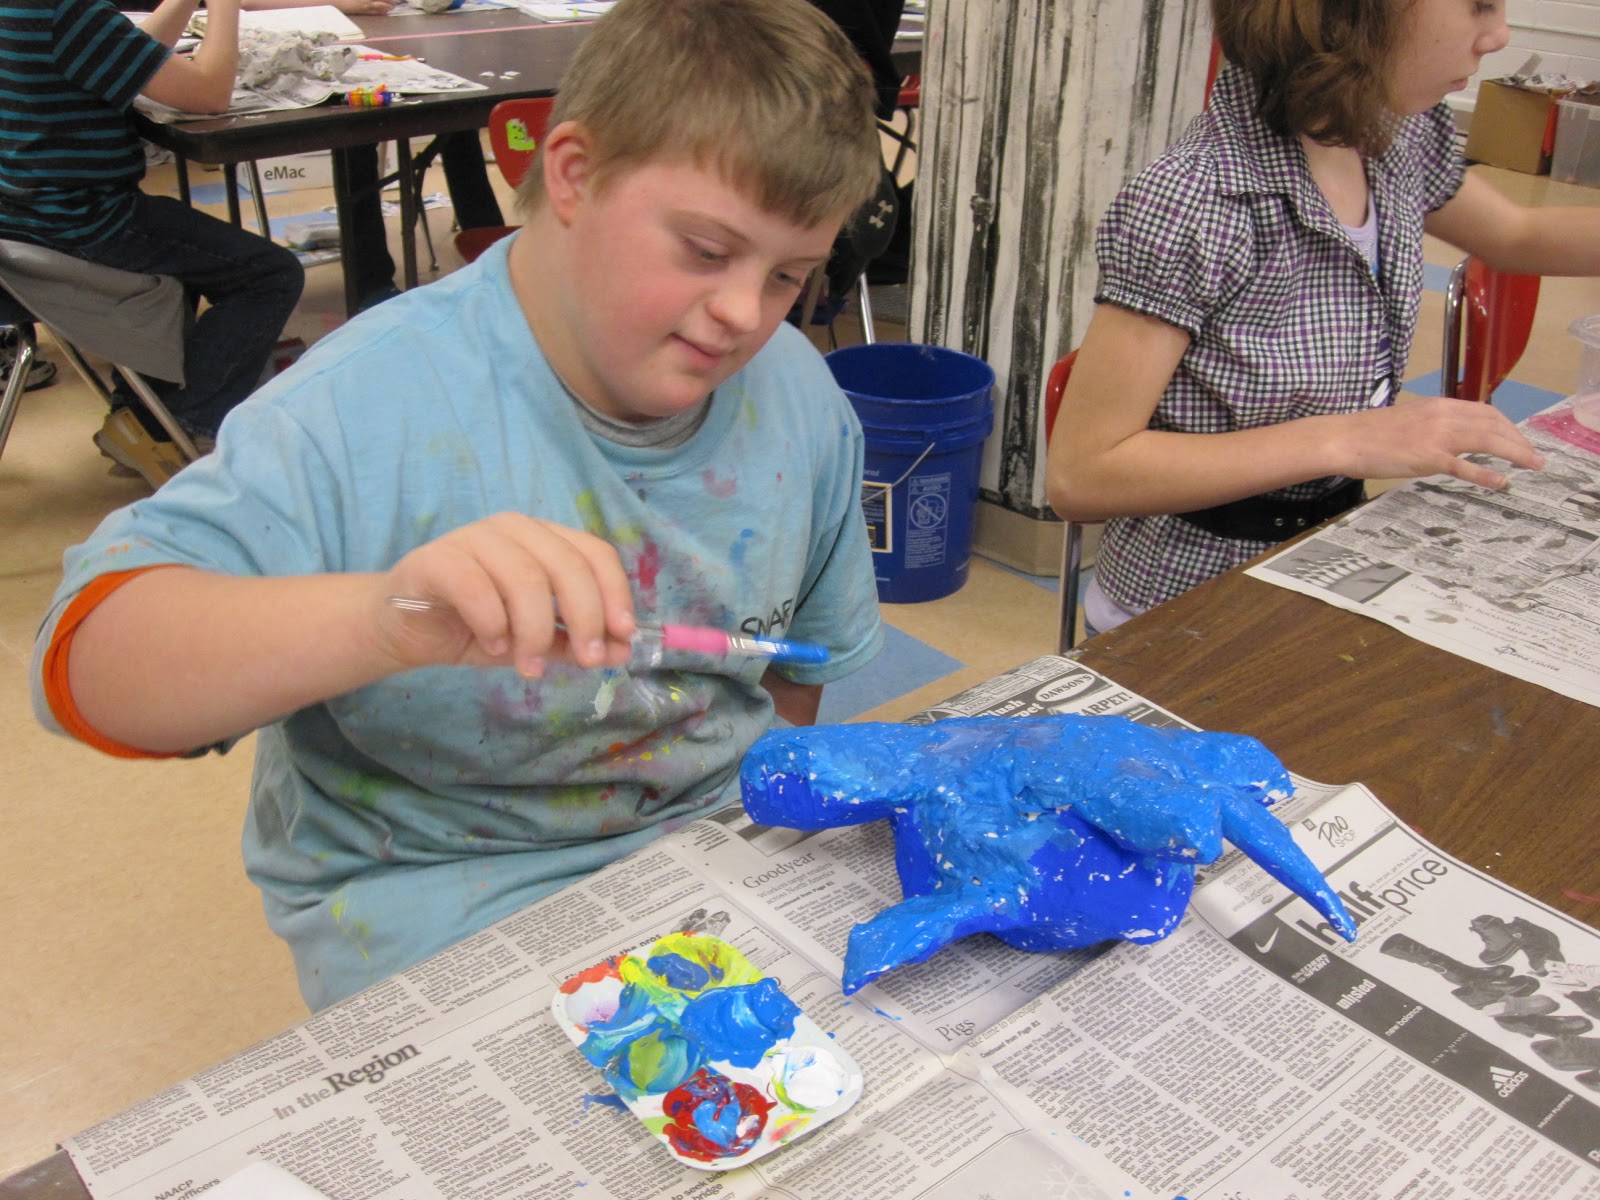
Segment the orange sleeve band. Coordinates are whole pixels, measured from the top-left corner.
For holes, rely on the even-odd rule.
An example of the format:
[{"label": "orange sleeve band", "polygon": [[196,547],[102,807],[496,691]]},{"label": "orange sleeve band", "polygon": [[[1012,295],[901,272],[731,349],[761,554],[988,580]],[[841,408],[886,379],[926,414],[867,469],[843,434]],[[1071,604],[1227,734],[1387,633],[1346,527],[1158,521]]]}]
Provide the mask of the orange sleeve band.
[{"label": "orange sleeve band", "polygon": [[125,758],[157,759],[180,757],[176,754],[146,751],[121,744],[103,736],[84,720],[71,695],[68,667],[71,642],[78,628],[106,597],[132,579],[168,564],[153,566],[105,574],[94,579],[70,601],[58,623],[43,658],[42,671],[45,698],[53,715],[64,731],[76,739],[109,755]]}]

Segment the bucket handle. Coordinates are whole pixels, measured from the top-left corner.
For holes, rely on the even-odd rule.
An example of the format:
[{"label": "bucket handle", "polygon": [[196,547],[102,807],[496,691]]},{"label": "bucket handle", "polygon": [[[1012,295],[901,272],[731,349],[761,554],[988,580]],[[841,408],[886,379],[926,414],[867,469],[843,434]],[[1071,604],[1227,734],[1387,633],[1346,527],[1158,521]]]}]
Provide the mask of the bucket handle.
[{"label": "bucket handle", "polygon": [[891,491],[904,483],[926,457],[936,449],[937,442],[928,445],[906,470],[901,477],[888,486]]}]

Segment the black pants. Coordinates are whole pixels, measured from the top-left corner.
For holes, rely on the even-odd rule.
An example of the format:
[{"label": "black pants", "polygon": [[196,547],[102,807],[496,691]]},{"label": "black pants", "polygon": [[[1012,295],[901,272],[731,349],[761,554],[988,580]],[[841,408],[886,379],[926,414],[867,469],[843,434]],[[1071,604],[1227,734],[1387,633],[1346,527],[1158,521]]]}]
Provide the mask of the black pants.
[{"label": "black pants", "polygon": [[[376,144],[354,148],[347,152],[348,181],[355,198],[350,216],[354,235],[353,244],[344,248],[344,271],[355,279],[355,295],[364,297],[385,291],[394,285],[395,266],[389,251],[379,189],[379,152]],[[477,131],[463,131],[440,136],[440,156],[458,224],[464,229],[505,223],[487,172]]]},{"label": "black pants", "polygon": [[139,194],[134,217],[122,231],[90,247],[61,247],[76,257],[128,271],[174,276],[207,303],[185,340],[184,386],[152,380],[152,385],[180,424],[191,434],[214,435],[224,415],[255,388],[278,336],[302,293],[303,271],[294,254],[280,245],[165,196]]}]

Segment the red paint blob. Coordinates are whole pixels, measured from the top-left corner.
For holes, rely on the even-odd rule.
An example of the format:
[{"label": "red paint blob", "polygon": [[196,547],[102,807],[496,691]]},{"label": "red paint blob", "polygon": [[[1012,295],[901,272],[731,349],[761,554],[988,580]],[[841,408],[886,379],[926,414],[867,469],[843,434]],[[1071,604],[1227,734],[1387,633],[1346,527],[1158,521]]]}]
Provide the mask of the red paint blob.
[{"label": "red paint blob", "polygon": [[670,1121],[663,1131],[676,1151],[684,1157],[707,1162],[744,1153],[755,1144],[765,1126],[772,1105],[758,1090],[744,1083],[737,1083],[716,1072],[703,1067],[685,1083],[667,1093],[663,1100],[663,1111]]}]

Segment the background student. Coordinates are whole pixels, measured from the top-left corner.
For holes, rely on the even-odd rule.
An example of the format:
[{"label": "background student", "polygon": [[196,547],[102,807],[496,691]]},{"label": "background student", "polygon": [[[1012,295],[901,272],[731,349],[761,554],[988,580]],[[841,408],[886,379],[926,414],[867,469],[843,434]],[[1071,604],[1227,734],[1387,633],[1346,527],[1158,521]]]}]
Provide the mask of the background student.
[{"label": "background student", "polygon": [[1081,346],[1049,452],[1048,491],[1052,507],[1070,521],[1108,521],[1084,608],[1089,627],[1102,631],[1253,556],[1275,542],[1360,502],[1361,480],[1446,473],[1492,488],[1506,486],[1504,471],[1460,456],[1480,452],[1528,469],[1542,462],[1511,422],[1490,406],[1435,398],[1392,404],[1415,330],[1422,283],[1422,236],[1431,233],[1503,270],[1541,274],[1600,274],[1600,211],[1567,208],[1525,209],[1466,172],[1443,103],[1507,37],[1504,4],[1467,0],[1212,0],[1215,32],[1228,61],[1207,108],[1180,140],[1122,189],[1100,227],[1098,304]]},{"label": "background student", "polygon": [[[15,0],[0,27],[0,70],[29,102],[9,104],[0,128],[0,237],[43,245],[108,267],[176,277],[207,302],[185,342],[185,384],[154,383],[165,404],[188,433],[209,440],[225,414],[254,388],[303,286],[302,269],[292,252],[174,200],[141,192],[145,153],[128,114],[140,94],[172,107],[197,112],[221,112],[230,104],[237,62],[238,0],[214,0],[208,10],[207,34],[193,56],[176,56],[171,49],[196,8],[196,0],[166,0],[137,28],[108,0]],[[182,458],[138,402],[131,401],[115,408],[94,440],[106,454],[157,486],[182,466]]]},{"label": "background student", "polygon": [[[621,0],[587,38],[562,84],[550,131],[522,192],[527,224],[463,270],[383,304],[331,334],[229,417],[216,449],[149,500],[116,513],[66,559],[65,578],[37,641],[34,703],[41,719],[115,755],[185,755],[261,728],[244,855],[273,927],[291,943],[306,1000],[319,1008],[406,966],[735,795],[742,754],[774,720],[813,721],[823,684],[870,661],[883,639],[859,495],[864,443],[853,412],[814,347],[782,319],[849,213],[874,189],[881,161],[867,78],[843,33],[803,0]],[[697,654],[630,660],[629,640],[640,622],[710,625],[826,644],[832,661],[805,668]],[[392,596],[436,601],[434,612],[401,612]]]},{"label": "background student", "polygon": [[[397,294],[378,180],[380,155],[376,143],[344,150],[350,186],[354,194],[350,219],[353,230],[352,244],[342,247],[343,270],[354,279],[358,312]],[[438,135],[439,156],[458,226],[462,229],[503,225],[504,220],[488,174],[478,133],[470,130]],[[394,0],[334,0],[336,7],[346,14],[380,16],[391,12]],[[315,0],[242,0],[245,11],[303,7]]]}]

